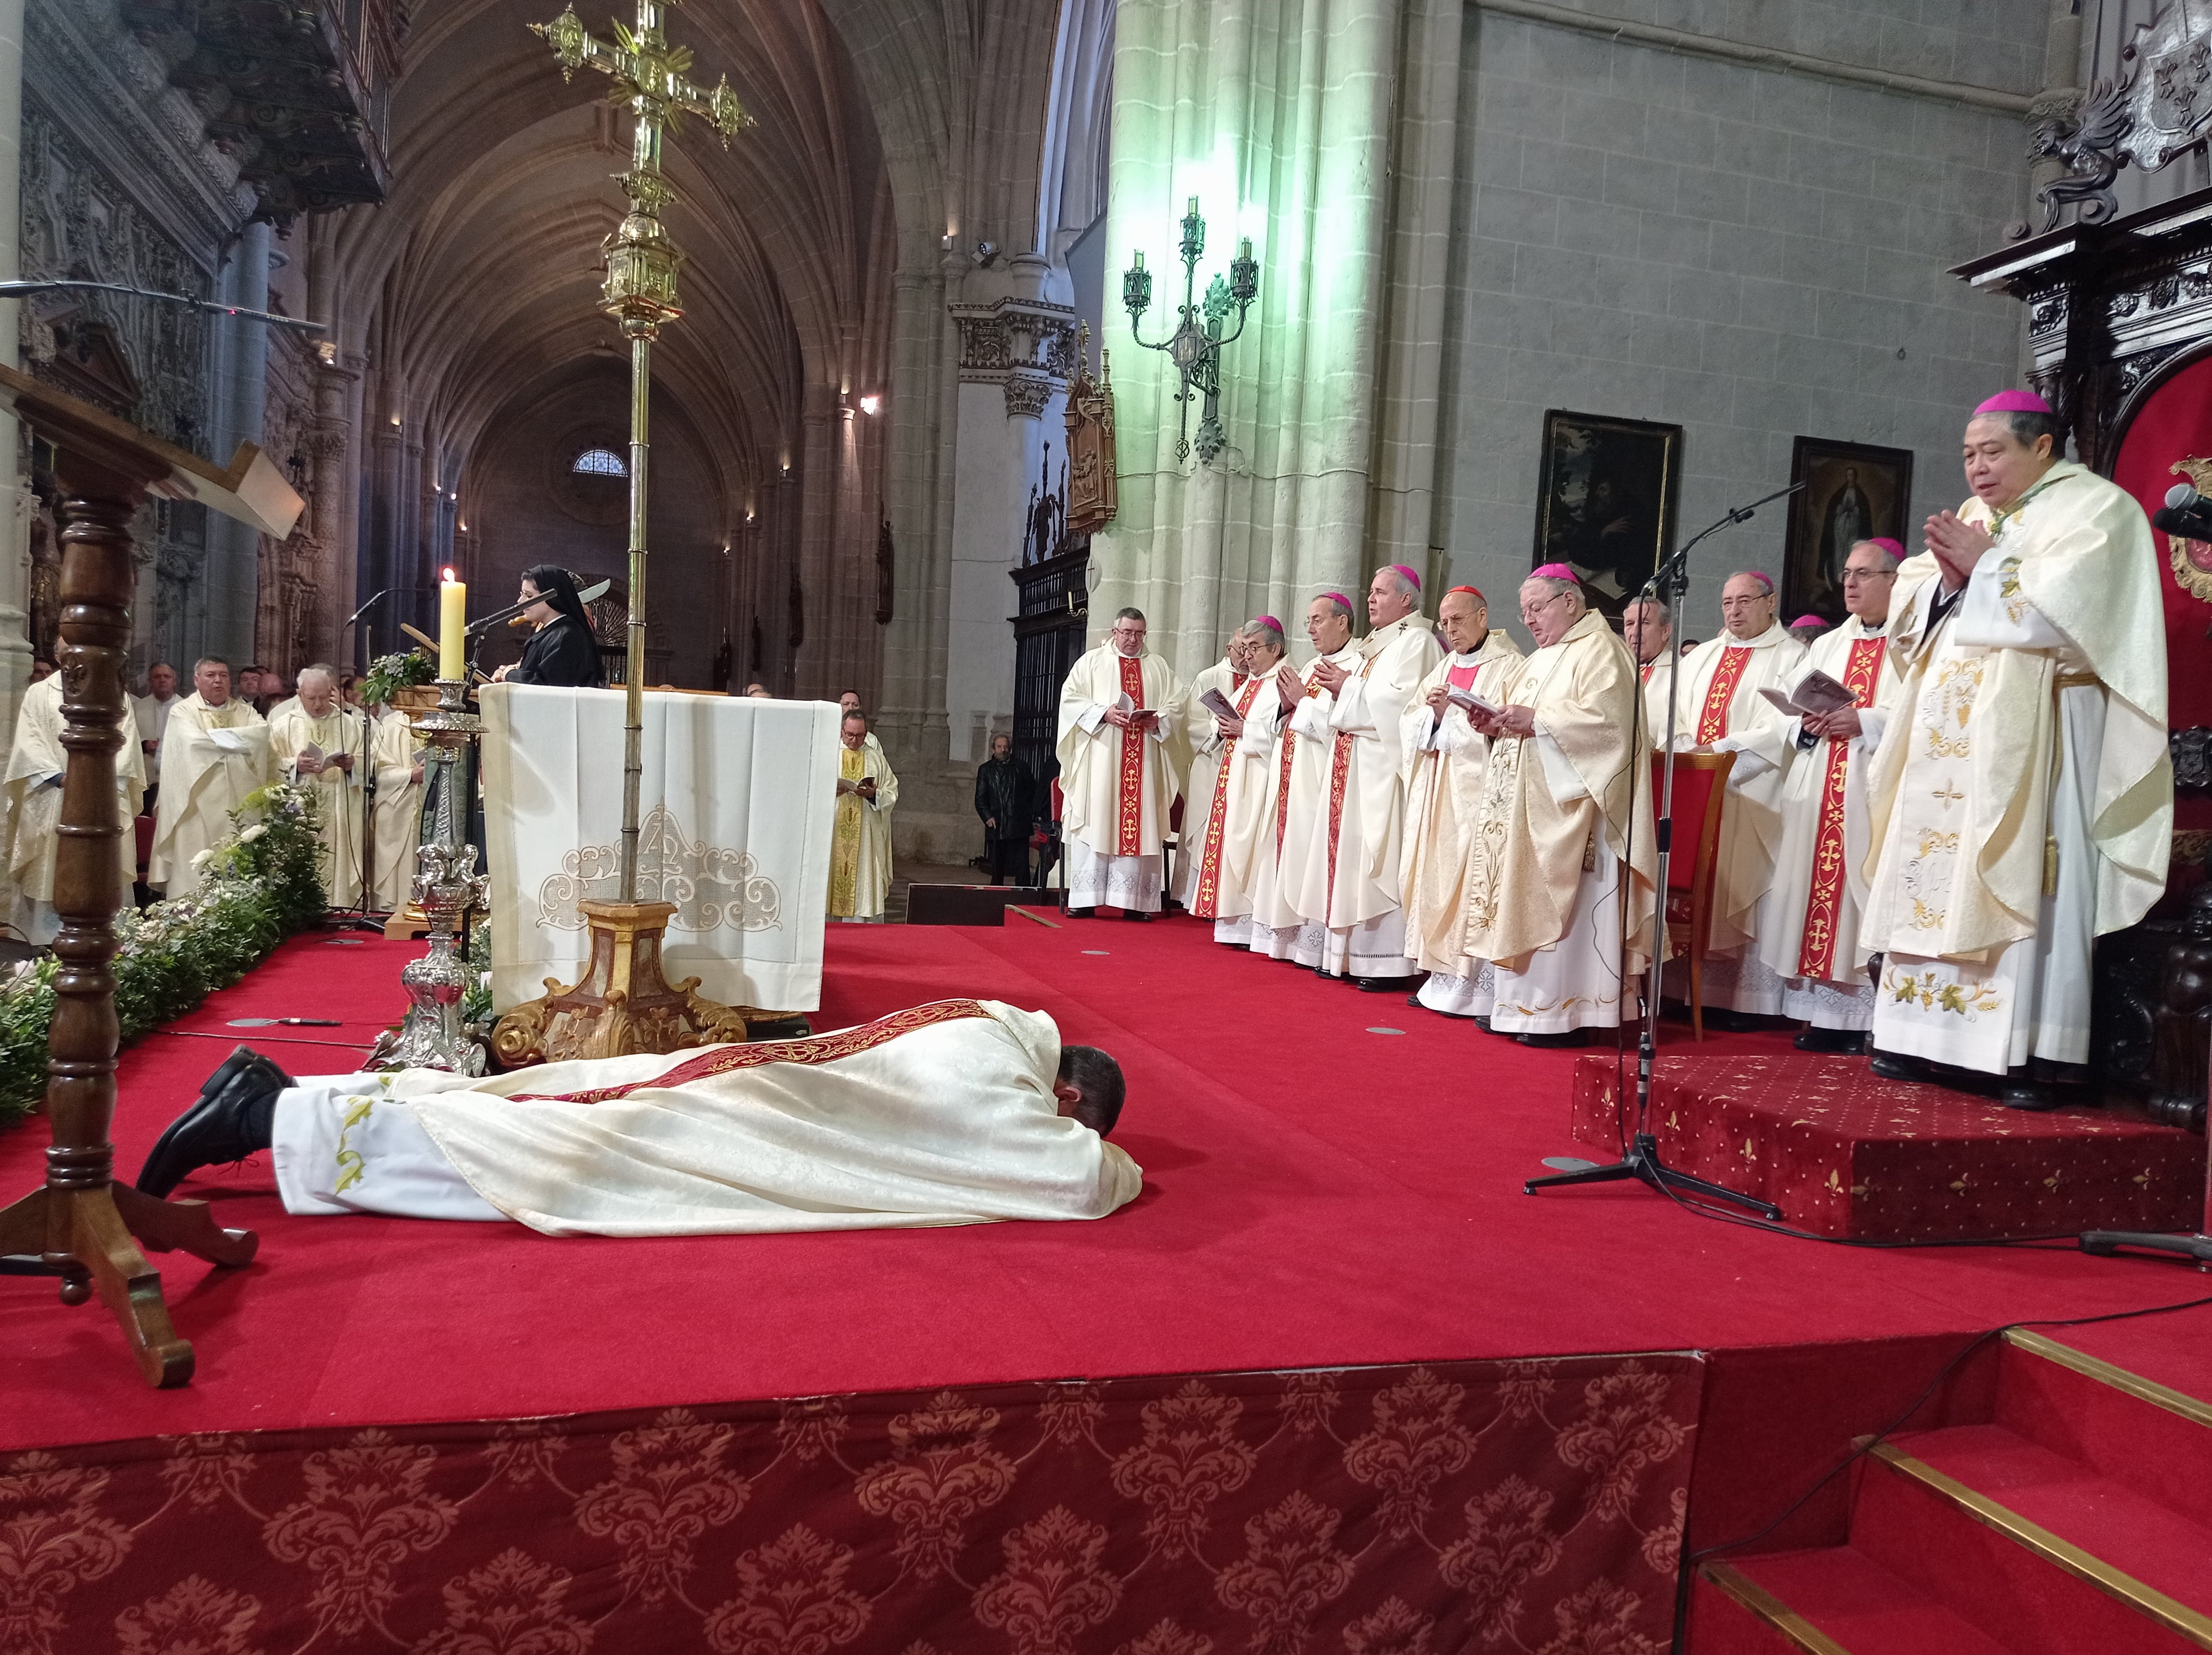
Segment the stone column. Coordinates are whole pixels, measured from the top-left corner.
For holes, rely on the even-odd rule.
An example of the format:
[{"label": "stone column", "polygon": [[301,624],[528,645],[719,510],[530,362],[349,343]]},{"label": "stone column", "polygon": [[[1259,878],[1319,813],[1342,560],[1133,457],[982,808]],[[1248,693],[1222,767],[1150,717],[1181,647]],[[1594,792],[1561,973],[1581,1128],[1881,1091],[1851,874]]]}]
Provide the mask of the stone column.
[{"label": "stone column", "polygon": [[[210,512],[206,524],[206,651],[240,660],[254,659],[261,535],[248,526]],[[267,325],[238,319],[216,318],[214,423],[207,445],[209,454],[226,463],[240,441],[260,441],[264,430],[269,343]],[[224,301],[256,310],[267,308],[270,227],[264,222],[246,226],[218,281]],[[264,663],[288,669],[297,663]]]},{"label": "stone column", "polygon": [[[22,435],[13,411],[0,411],[0,730],[12,733],[16,709],[29,678],[33,650],[27,637],[28,524],[34,506],[21,465]],[[0,279],[15,279],[21,275],[20,255],[24,0],[0,0]],[[0,362],[19,367],[17,300],[0,301]]]}]

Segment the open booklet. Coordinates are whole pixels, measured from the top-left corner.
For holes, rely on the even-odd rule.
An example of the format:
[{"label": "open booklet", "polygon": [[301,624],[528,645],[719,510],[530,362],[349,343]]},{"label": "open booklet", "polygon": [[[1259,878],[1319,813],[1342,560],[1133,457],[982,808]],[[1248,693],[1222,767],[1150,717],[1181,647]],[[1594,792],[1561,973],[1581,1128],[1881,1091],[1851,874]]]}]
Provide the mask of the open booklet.
[{"label": "open booklet", "polygon": [[1231,702],[1217,689],[1209,689],[1200,698],[1200,704],[1218,720],[1239,721],[1243,716]]},{"label": "open booklet", "polygon": [[1125,714],[1132,715],[1142,720],[1157,721],[1158,715],[1154,710],[1139,709],[1126,691],[1119,694],[1113,704],[1115,709]]},{"label": "open booklet", "polygon": [[1454,703],[1471,711],[1478,711],[1488,715],[1496,715],[1503,710],[1502,707],[1488,701],[1455,685],[1448,686],[1448,697]]},{"label": "open booklet", "polygon": [[1815,670],[1808,672],[1787,697],[1770,688],[1761,688],[1759,693],[1773,706],[1792,717],[1818,717],[1855,704],[1856,697],[1850,688],[1825,672]]}]

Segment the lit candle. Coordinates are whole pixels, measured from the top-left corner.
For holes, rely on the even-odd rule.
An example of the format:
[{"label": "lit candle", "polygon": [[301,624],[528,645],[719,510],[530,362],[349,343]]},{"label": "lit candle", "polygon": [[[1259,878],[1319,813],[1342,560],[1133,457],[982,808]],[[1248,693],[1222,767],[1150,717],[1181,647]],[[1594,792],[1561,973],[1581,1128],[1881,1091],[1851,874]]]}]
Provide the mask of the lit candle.
[{"label": "lit candle", "polygon": [[455,578],[453,569],[446,568],[441,587],[441,618],[440,678],[453,681],[464,680],[466,673],[466,585]]}]

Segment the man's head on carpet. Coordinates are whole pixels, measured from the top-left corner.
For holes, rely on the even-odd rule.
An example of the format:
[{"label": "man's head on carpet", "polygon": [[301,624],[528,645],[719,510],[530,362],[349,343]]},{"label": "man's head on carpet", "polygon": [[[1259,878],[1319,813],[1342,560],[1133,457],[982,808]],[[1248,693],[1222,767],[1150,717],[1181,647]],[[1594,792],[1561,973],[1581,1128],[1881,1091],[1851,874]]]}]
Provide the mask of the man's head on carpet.
[{"label": "man's head on carpet", "polygon": [[1103,1138],[1109,1136],[1121,1114],[1126,1091],[1125,1079],[1119,1062],[1104,1050],[1090,1045],[1063,1046],[1053,1091],[1060,1104],[1059,1113],[1090,1127]]}]

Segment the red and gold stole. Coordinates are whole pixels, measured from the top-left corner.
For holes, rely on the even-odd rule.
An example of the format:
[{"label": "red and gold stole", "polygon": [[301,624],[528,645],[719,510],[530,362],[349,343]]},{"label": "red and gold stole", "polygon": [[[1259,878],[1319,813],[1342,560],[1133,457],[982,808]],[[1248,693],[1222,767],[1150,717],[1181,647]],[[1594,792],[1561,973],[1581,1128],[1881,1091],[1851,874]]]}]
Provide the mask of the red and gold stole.
[{"label": "red and gold stole", "polygon": [[[1121,732],[1121,764],[1118,782],[1116,855],[1133,858],[1143,855],[1141,831],[1146,730],[1134,723]],[[1143,660],[1117,654],[1121,692],[1128,697],[1133,710],[1144,709]]]},{"label": "red and gold stole", "polygon": [[[1831,740],[1816,824],[1812,875],[1796,975],[1805,979],[1832,980],[1837,925],[1845,881],[1845,790],[1849,758],[1848,743]],[[1887,640],[1886,636],[1858,640],[1852,644],[1844,679],[1859,709],[1873,706]]]},{"label": "red and gold stole", "polygon": [[[1287,716],[1283,726],[1281,741],[1282,752],[1279,770],[1278,806],[1275,837],[1277,855],[1279,860],[1285,835],[1290,789],[1297,736]],[[1320,693],[1319,685],[1309,677],[1302,699],[1314,697]]]},{"label": "red and gold stole", "polygon": [[[1324,924],[1333,924],[1334,889],[1344,802],[1347,790],[1350,764],[1356,736],[1351,732],[1338,732],[1333,743],[1330,787]],[[1380,650],[1365,659],[1355,678],[1364,680],[1379,655]]]},{"label": "red and gold stole", "polygon": [[1706,745],[1727,734],[1729,709],[1753,652],[1748,646],[1725,646],[1711,678],[1697,727],[1697,745]]},{"label": "red and gold stole", "polygon": [[[1195,918],[1213,919],[1218,917],[1218,879],[1225,823],[1226,796],[1237,737],[1230,735],[1224,742],[1204,837],[1196,891],[1191,912]],[[1248,715],[1262,681],[1254,677],[1244,681],[1236,703],[1240,720]]]}]

